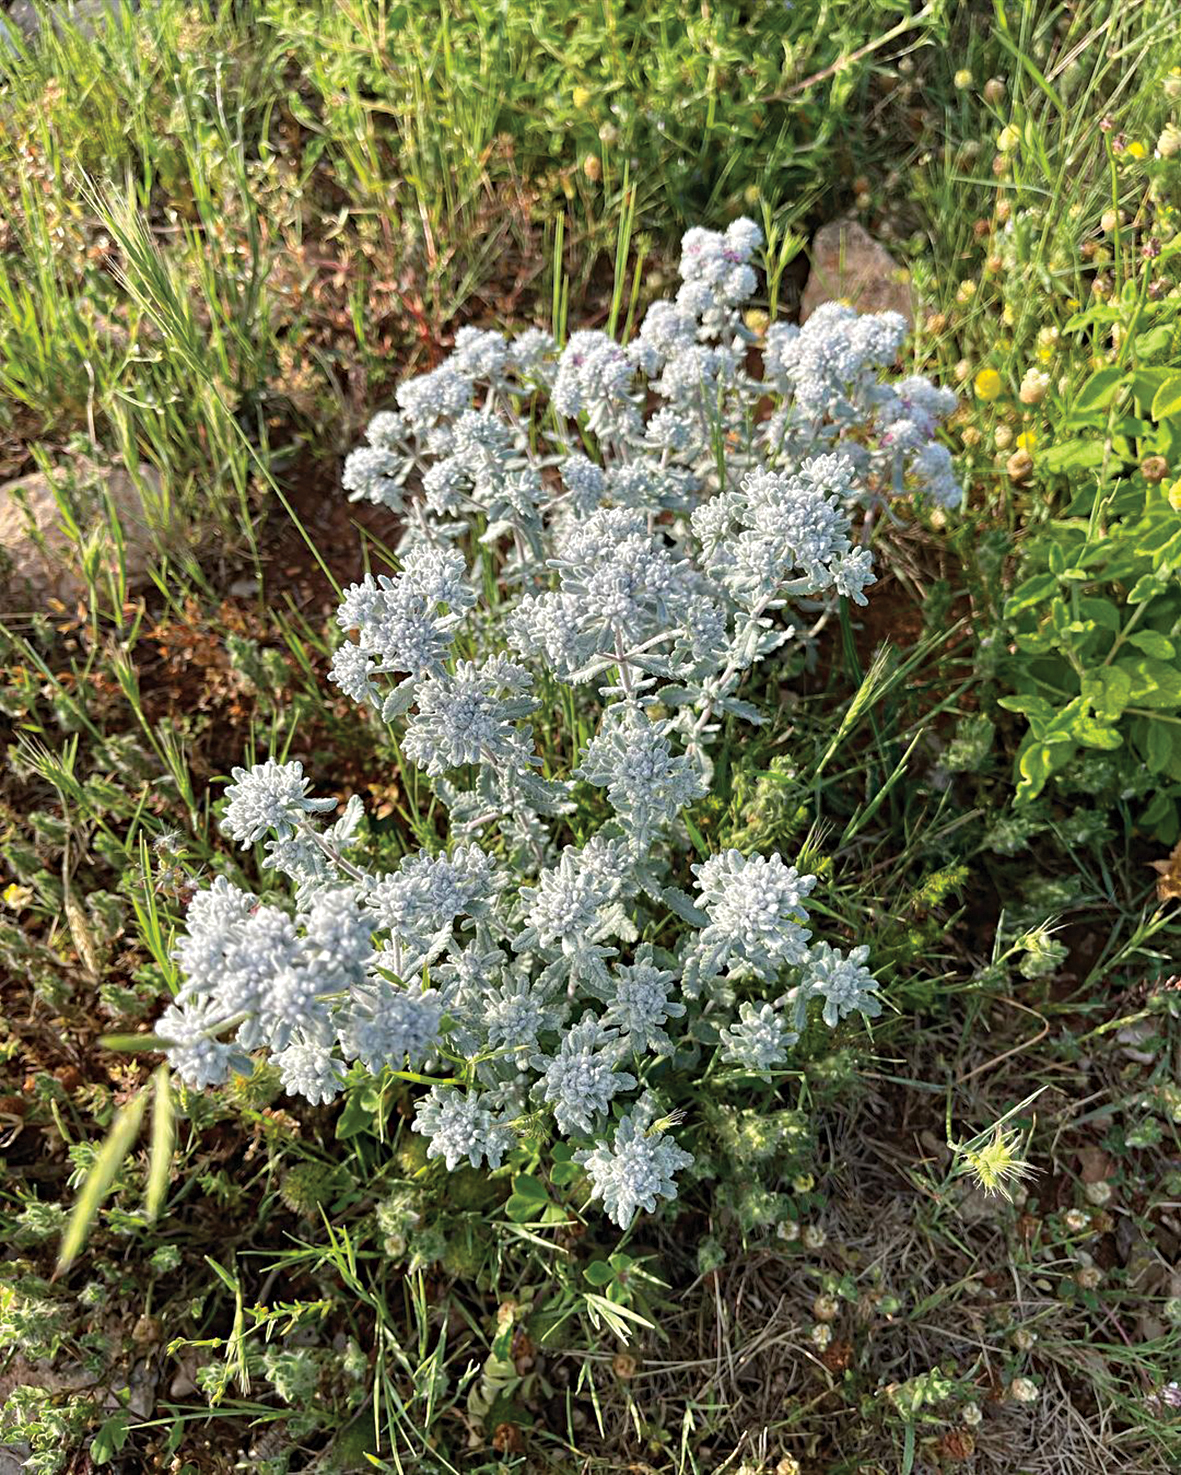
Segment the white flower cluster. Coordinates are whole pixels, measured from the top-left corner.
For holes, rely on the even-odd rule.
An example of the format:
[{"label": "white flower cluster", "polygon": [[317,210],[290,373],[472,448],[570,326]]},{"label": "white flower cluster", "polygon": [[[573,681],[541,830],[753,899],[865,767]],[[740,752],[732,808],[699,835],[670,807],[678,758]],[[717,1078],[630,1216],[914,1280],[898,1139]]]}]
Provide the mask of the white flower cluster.
[{"label": "white flower cluster", "polygon": [[[934,431],[955,400],[921,379],[885,382],[902,342],[902,320],[824,307],[801,329],[773,326],[762,344],[762,378],[739,310],[755,288],[759,229],[743,219],[722,234],[694,229],[683,239],[682,284],[675,301],[654,304],[627,346],[600,332],[575,332],[563,347],[537,329],[516,338],[465,327],[443,365],[405,384],[345,464],[345,489],[400,513],[399,572],[351,585],[336,616],[344,634],[328,679],[394,729],[404,759],[423,769],[448,817],[448,843],[377,874],[355,861],[360,801],[326,827],[298,762],[235,770],[223,825],[245,847],[266,840],[264,863],[295,883],[292,913],[220,881],[194,898],[176,954],[184,986],[157,1026],[176,1070],[194,1085],[215,1084],[268,1050],[289,1090],[321,1103],[339,1093],[349,1072],[432,1072],[442,1078],[419,1102],[416,1123],[432,1158],[498,1167],[546,1115],[574,1143],[595,1195],[621,1227],[675,1192],[674,1174],[692,1160],[655,1121],[649,1080],[713,1050],[720,1075],[781,1070],[813,1011],[827,1024],[882,1012],[865,945],[845,954],[812,939],[806,902],[816,882],[779,857],[726,852],[691,866],[684,810],[710,791],[710,744],[725,722],[761,717],[738,691],[748,672],[795,634],[783,613],[801,602],[822,623],[841,596],[863,603],[875,575],[853,518],[876,499],[915,491],[949,505],[959,498]],[[532,725],[543,702],[563,760],[539,752]]]}]

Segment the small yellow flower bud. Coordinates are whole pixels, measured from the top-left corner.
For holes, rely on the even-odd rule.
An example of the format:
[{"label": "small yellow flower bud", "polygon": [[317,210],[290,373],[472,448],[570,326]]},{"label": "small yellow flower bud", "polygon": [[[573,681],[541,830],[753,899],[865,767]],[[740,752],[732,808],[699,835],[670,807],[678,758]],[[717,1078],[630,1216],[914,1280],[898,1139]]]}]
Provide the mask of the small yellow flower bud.
[{"label": "small yellow flower bud", "polygon": [[959,90],[964,90],[972,86],[974,80],[972,73],[969,69],[963,68],[956,71],[953,78],[954,86]]},{"label": "small yellow flower bud", "polygon": [[1020,132],[1013,126],[1008,124],[998,135],[996,141],[996,147],[1001,154],[1008,154],[1013,152],[1018,148],[1020,141]]}]

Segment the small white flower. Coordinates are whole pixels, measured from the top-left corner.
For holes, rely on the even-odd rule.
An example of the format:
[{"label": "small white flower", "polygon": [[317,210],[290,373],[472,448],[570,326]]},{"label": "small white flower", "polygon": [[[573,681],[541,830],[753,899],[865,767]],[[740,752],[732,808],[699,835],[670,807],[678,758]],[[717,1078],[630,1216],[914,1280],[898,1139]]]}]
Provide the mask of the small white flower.
[{"label": "small white flower", "polygon": [[601,1199],[610,1218],[622,1229],[628,1229],[638,1209],[653,1212],[660,1198],[671,1199],[676,1197],[675,1173],[693,1162],[691,1155],[683,1151],[664,1133],[648,1129],[645,1112],[638,1110],[621,1119],[610,1145],[574,1153],[574,1160],[585,1166],[593,1185],[593,1195]]},{"label": "small white flower", "polygon": [[335,809],[336,799],[310,799],[305,796],[311,780],[304,776],[302,764],[298,761],[281,764],[271,757],[261,764],[255,764],[248,770],[238,767],[232,770],[233,783],[226,787],[226,796],[229,801],[223,817],[223,827],[245,850],[269,833],[281,839],[286,838],[310,815]]}]

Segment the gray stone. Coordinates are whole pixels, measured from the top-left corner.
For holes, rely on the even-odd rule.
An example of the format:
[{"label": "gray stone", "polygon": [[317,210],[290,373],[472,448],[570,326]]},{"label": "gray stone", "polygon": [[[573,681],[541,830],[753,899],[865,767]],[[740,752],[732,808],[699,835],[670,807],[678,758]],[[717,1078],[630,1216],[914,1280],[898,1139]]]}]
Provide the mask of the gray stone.
[{"label": "gray stone", "polygon": [[[119,17],[121,0],[55,0],[42,0],[13,0],[5,12],[0,12],[0,44],[7,43],[15,48],[22,44],[26,46],[38,37],[46,20],[50,21],[57,31],[70,25],[86,36],[93,36],[104,17]],[[128,9],[138,10],[138,0],[127,0]]]},{"label": "gray stone", "polygon": [[855,220],[836,220],[817,230],[809,251],[810,274],[802,296],[800,318],[804,322],[822,302],[836,300],[846,301],[862,312],[899,311],[913,326],[916,306],[909,275],[885,248]]},{"label": "gray stone", "polygon": [[124,546],[124,561],[129,586],[143,584],[162,529],[161,481],[155,469],[141,464],[135,479],[122,467],[101,467],[81,455],[55,469],[53,485],[45,474],[37,473],[0,485],[0,582],[4,609],[41,608],[47,599],[74,602],[86,593],[86,583],[79,566],[79,548],[66,529],[58,496],[65,502],[85,539],[98,542],[102,567],[114,567],[116,552],[107,498],[116,512]]}]

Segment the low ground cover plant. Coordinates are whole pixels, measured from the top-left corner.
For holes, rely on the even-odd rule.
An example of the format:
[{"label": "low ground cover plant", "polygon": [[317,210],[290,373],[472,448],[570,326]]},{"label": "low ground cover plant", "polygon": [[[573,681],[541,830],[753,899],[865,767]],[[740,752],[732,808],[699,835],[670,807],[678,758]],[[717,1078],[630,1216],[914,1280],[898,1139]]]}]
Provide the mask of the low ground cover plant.
[{"label": "low ground cover plant", "polygon": [[[191,903],[179,949],[180,995],[156,1026],[175,1068],[194,1086],[221,1084],[265,1046],[287,1089],[320,1103],[337,1095],[353,1062],[370,1075],[444,1075],[418,1104],[415,1128],[429,1139],[428,1156],[496,1169],[548,1114],[619,1227],[675,1193],[674,1174],[692,1160],[655,1122],[676,1113],[679,1071],[706,1072],[721,1092],[784,1067],[814,1005],[828,1026],[882,1010],[864,941],[845,951],[812,938],[807,900],[817,881],[780,857],[728,851],[685,864],[693,833],[682,813],[709,792],[711,746],[727,721],[762,721],[738,692],[745,675],[796,635],[783,612],[807,607],[815,630],[839,596],[864,604],[875,574],[852,520],[900,495],[954,506],[961,493],[936,430],[956,401],[921,377],[888,380],[907,326],[898,314],[862,316],[836,304],[818,311],[803,329],[773,324],[762,341],[764,377],[752,376],[740,310],[754,291],[760,228],[741,218],[721,234],[696,228],[683,238],[678,298],[653,305],[627,348],[602,331],[575,331],[561,349],[547,334],[464,331],[441,366],[404,384],[345,464],[345,488],[402,514],[399,572],[350,586],[335,616],[343,632],[328,679],[395,729],[402,756],[430,776],[448,828],[388,875],[368,873],[347,858],[362,814],[359,799],[323,831],[300,762],[235,768],[223,826],[244,848],[266,840],[266,865],[295,883],[295,916],[221,880]],[[542,705],[552,714],[541,753],[529,720]]]},{"label": "low ground cover plant", "polygon": [[[1040,526],[1024,548],[1020,579],[1004,606],[1015,648],[1006,668],[1018,694],[1000,698],[1002,706],[1027,716],[1031,728],[1017,755],[1017,804],[1029,804],[1060,774],[1079,791],[1110,802],[1118,788],[1135,795],[1135,823],[1167,845],[1179,838],[1176,798],[1181,790],[1181,680],[1176,641],[1181,623],[1181,524],[1171,467],[1179,463],[1177,416],[1181,411],[1181,376],[1174,372],[1177,300],[1149,300],[1150,277],[1145,276],[1141,301],[1079,313],[1066,327],[1078,331],[1114,331],[1120,343],[1115,362],[1096,369],[1066,404],[1054,439],[1039,458],[1052,487],[1059,477],[1068,488],[1060,514]],[[1110,756],[1127,746],[1124,761],[1113,765]],[[1177,255],[1176,243],[1166,249],[1166,261]]]},{"label": "low ground cover plant", "polygon": [[[36,1469],[501,1472],[830,1475],[849,1470],[1163,1474],[1181,1462],[1177,957],[1176,730],[1176,241],[1181,53],[1169,4],[600,7],[160,3],[0,58],[0,468],[139,466],[161,489],[148,588],[96,575],[96,544],[74,529],[87,600],[19,603],[1,619],[0,940],[0,1330],[6,1346],[0,1436]],[[791,324],[812,228],[850,209],[913,273],[916,331],[836,305]]]}]

